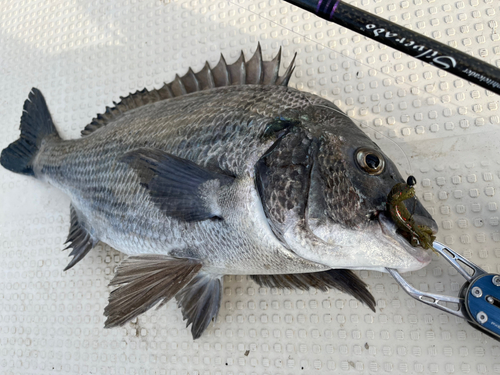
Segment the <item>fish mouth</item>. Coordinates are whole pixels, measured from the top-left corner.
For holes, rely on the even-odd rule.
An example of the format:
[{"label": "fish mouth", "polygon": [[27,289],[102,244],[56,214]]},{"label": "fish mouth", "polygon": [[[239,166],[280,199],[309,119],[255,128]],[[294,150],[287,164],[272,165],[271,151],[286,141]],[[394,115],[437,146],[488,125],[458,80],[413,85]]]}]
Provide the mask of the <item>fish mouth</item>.
[{"label": "fish mouth", "polygon": [[[388,237],[394,242],[395,242],[413,257],[420,263],[420,267],[413,269],[406,269],[405,272],[417,270],[428,264],[431,260],[431,254],[420,246],[413,246],[410,242],[411,238],[402,231],[398,229],[396,225],[390,217],[384,212],[378,212],[377,217],[383,234]],[[420,216],[414,216],[415,221],[421,224],[427,225],[435,234],[437,231],[437,224],[431,219],[418,215]]]}]

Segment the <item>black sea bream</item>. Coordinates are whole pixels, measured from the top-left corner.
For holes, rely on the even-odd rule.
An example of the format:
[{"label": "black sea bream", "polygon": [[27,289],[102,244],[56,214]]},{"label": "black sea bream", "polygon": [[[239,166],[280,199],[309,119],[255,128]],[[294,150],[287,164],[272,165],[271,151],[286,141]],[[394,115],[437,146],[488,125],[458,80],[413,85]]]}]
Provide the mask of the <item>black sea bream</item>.
[{"label": "black sea bream", "polygon": [[[420,269],[430,261],[430,256],[421,246],[413,246],[400,234],[386,210],[387,195],[393,186],[404,181],[393,162],[344,114],[332,103],[318,96],[287,87],[293,68],[293,61],[283,76],[279,76],[280,53],[271,61],[262,61],[260,46],[248,62],[241,56],[234,64],[227,66],[223,58],[215,68],[205,67],[198,74],[192,71],[157,90],[141,91],[124,98],[86,127],[80,139],[64,140],[59,137],[41,92],[33,88],[24,106],[20,138],[2,151],[1,164],[11,171],[31,176],[55,186],[71,198],[71,225],[68,239],[73,257],[67,268],[73,267],[100,241],[130,256],[119,267],[111,284],[119,287],[111,293],[106,311],[106,327],[120,326],[160,302],[165,303],[175,296],[195,339],[199,337],[219,311],[223,274],[251,275],[259,285],[286,288],[337,288],[352,295],[374,310],[374,300],[363,282],[347,268],[383,271],[388,267],[404,272]],[[434,229],[438,227],[417,199],[408,204],[416,221]]]}]

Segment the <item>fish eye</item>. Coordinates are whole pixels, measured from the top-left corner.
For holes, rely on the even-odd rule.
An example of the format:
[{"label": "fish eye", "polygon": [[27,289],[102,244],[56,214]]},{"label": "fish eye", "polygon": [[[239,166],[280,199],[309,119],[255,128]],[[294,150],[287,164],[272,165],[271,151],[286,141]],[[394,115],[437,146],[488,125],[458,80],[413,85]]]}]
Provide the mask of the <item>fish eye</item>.
[{"label": "fish eye", "polygon": [[385,165],[385,161],[383,156],[377,151],[372,149],[365,148],[361,148],[356,151],[356,160],[359,166],[365,171],[371,175],[379,175],[384,169]]}]

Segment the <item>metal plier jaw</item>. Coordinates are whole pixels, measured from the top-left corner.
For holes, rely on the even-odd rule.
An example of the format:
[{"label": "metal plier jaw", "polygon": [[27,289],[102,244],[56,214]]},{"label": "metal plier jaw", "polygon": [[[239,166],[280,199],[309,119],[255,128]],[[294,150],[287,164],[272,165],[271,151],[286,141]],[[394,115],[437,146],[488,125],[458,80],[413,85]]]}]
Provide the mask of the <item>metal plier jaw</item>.
[{"label": "metal plier jaw", "polygon": [[[395,269],[386,269],[408,294],[414,298],[426,304],[467,320],[472,326],[495,339],[500,341],[500,275],[488,273],[473,263],[451,249],[438,242],[434,241],[433,244],[434,249],[448,261],[466,280],[457,297],[441,295],[419,291],[404,280],[403,278]],[[456,309],[448,307],[443,303],[450,303],[455,305]],[[466,265],[470,270],[468,270],[462,265]]]}]

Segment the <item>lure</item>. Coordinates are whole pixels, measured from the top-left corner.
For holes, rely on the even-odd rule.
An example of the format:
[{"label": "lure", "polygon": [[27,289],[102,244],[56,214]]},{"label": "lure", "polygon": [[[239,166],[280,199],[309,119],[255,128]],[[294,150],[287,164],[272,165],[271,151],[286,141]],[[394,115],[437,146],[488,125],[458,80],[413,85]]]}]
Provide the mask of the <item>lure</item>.
[{"label": "lure", "polygon": [[416,184],[416,180],[414,176],[409,176],[406,183],[398,183],[392,188],[388,196],[387,203],[390,214],[397,227],[411,236],[411,243],[414,247],[419,245],[426,249],[433,249],[432,244],[436,237],[432,234],[432,230],[428,226],[422,225],[416,225],[412,215],[407,208],[404,201],[415,197],[415,190],[413,186]]}]

